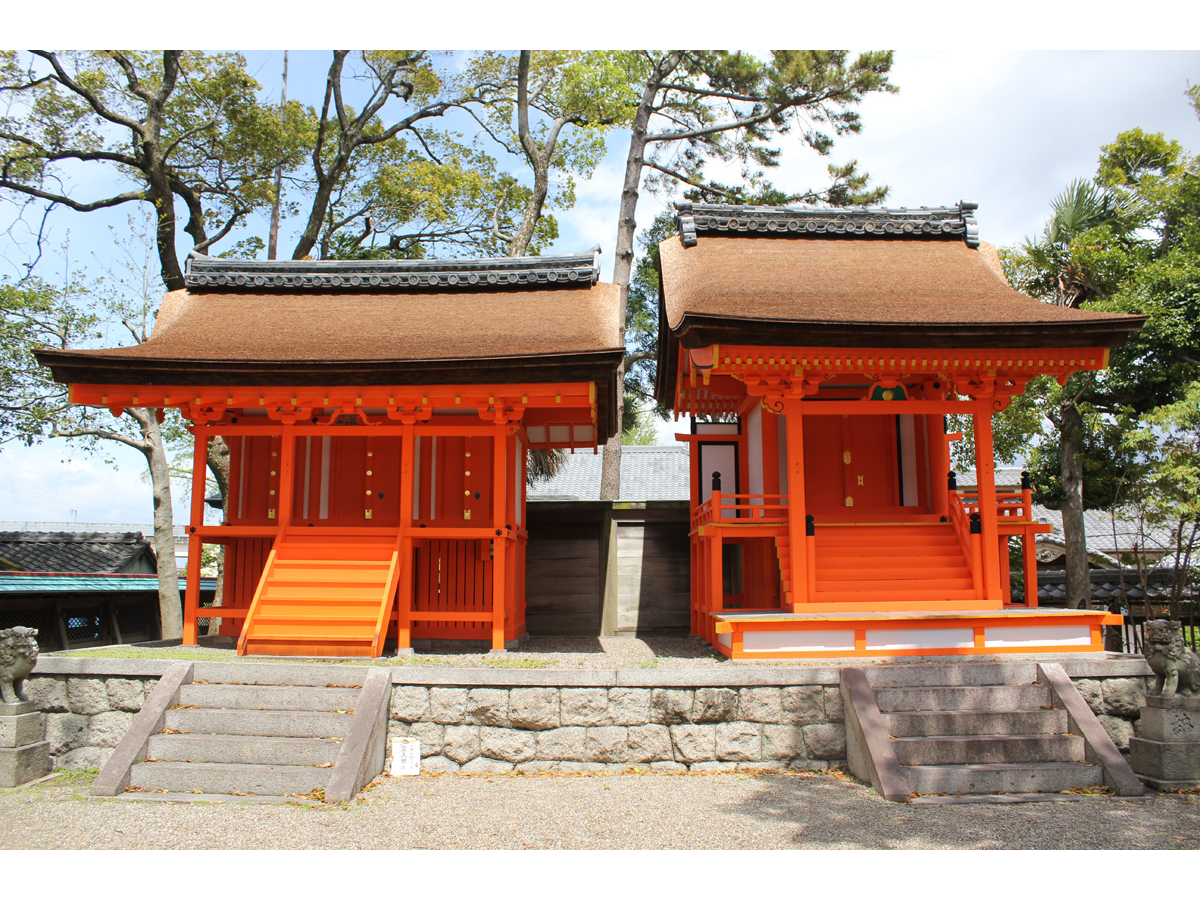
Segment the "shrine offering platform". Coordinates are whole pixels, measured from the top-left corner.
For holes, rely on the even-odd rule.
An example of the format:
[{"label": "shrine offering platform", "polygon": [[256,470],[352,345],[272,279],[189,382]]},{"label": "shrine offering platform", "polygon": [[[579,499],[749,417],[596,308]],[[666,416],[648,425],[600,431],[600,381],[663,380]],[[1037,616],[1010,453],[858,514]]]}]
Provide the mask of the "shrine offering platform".
[{"label": "shrine offering platform", "polygon": [[717,650],[734,659],[771,658],[832,658],[837,657],[963,655],[1010,653],[1078,652],[1104,651],[1102,626],[1122,624],[1121,615],[1094,610],[1026,609],[985,610],[802,612],[762,611],[725,611],[712,613]]}]

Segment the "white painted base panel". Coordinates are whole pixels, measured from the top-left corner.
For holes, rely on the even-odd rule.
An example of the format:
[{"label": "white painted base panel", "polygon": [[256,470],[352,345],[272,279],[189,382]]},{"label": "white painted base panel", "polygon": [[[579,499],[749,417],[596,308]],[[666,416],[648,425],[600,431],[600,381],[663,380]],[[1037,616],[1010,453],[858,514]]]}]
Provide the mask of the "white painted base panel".
[{"label": "white painted base panel", "polygon": [[917,629],[878,629],[866,631],[866,648],[872,650],[969,648],[974,646],[974,630],[970,628],[939,628]]},{"label": "white painted base panel", "polygon": [[1091,645],[1091,628],[1087,625],[1069,625],[1013,626],[988,626],[985,631],[985,647],[1002,647],[1052,645],[1074,646],[1075,645]]},{"label": "white painted base panel", "polygon": [[855,645],[853,630],[815,631],[743,631],[743,652],[836,651],[854,650]]}]

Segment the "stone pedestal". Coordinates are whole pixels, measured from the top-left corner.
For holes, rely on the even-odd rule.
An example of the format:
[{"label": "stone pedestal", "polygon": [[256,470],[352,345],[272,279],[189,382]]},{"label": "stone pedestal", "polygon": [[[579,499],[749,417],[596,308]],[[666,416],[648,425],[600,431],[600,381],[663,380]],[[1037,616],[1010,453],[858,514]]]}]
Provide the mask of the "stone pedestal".
[{"label": "stone pedestal", "polygon": [[1147,784],[1157,789],[1200,787],[1200,697],[1171,697],[1147,696],[1136,729],[1138,735],[1130,739],[1130,763],[1135,773]]},{"label": "stone pedestal", "polygon": [[44,738],[44,716],[30,701],[11,704],[0,703],[0,787],[14,787],[40,778],[49,773],[49,744]]}]

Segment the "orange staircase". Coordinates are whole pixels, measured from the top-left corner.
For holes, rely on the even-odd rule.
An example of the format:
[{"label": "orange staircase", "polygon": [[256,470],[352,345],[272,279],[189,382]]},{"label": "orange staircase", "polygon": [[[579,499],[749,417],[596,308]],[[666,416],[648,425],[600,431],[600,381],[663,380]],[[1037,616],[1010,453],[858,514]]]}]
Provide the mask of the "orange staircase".
[{"label": "orange staircase", "polygon": [[931,522],[872,525],[817,526],[815,533],[816,595],[810,600],[820,603],[862,603],[866,604],[927,603],[939,604],[972,603],[976,598],[972,576],[952,524]]},{"label": "orange staircase", "polygon": [[780,598],[781,606],[786,607],[792,603],[793,570],[790,538],[786,531],[782,534],[776,535],[775,540],[776,551],[780,568]]},{"label": "orange staircase", "polygon": [[283,532],[276,540],[257,588],[238,643],[238,654],[380,657],[398,585],[400,541],[398,532],[378,529],[324,529],[320,532],[296,529]]}]

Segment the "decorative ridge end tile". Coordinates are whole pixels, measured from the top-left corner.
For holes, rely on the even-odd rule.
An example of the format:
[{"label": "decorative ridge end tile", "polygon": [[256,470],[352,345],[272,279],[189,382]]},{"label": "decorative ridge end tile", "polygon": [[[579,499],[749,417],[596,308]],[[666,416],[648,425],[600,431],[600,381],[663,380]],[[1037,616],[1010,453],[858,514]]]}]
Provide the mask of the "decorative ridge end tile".
[{"label": "decorative ridge end tile", "polygon": [[471,290],[528,287],[558,288],[591,286],[599,280],[599,247],[582,253],[562,256],[435,260],[296,260],[272,261],[220,259],[192,253],[186,263],[185,286],[190,290],[257,291],[302,291],[325,290],[342,291]]},{"label": "decorative ridge end tile", "polygon": [[686,247],[696,246],[701,232],[718,232],[768,236],[776,234],[794,236],[849,235],[866,237],[939,238],[947,236],[961,236],[968,247],[977,248],[980,242],[975,212],[978,203],[962,201],[949,207],[892,208],[852,207],[847,208],[744,206],[684,202],[676,204],[676,218],[682,243]]}]

